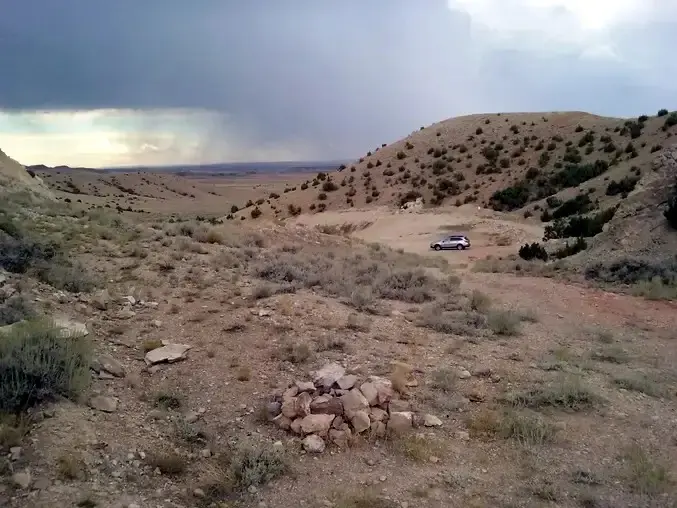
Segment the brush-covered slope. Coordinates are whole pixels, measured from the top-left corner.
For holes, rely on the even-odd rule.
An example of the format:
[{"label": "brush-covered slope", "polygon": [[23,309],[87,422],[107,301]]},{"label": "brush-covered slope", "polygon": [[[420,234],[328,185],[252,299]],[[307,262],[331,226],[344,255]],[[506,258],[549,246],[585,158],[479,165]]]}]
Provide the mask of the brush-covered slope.
[{"label": "brush-covered slope", "polygon": [[[280,193],[272,193],[267,200],[251,204],[238,213],[245,216],[283,217],[293,213],[320,212],[324,210],[380,205],[399,206],[420,196],[427,206],[472,203],[499,210],[538,213],[547,197],[560,193],[563,200],[583,189],[593,201],[618,201],[635,179],[649,167],[654,156],[677,130],[677,114],[662,110],[658,115],[627,119],[602,117],[580,112],[479,114],[449,119],[421,129],[394,144],[379,146],[349,166],[327,174],[320,174],[301,185],[290,186]],[[622,182],[619,193],[616,187],[607,192],[610,181]]]},{"label": "brush-covered slope", "polygon": [[29,190],[38,195],[45,196],[50,194],[47,188],[43,183],[41,179],[32,172],[29,173],[25,167],[10,157],[0,150],[0,189],[17,191],[22,190]]}]

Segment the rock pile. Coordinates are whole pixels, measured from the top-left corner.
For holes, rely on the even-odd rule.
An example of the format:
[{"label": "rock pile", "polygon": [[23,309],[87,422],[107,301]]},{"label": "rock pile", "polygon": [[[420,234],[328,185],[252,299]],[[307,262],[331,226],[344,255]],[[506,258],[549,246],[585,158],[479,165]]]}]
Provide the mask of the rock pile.
[{"label": "rock pile", "polygon": [[307,452],[322,453],[328,442],[345,449],[354,436],[367,432],[374,437],[384,437],[387,433],[398,434],[419,426],[436,427],[442,425],[442,421],[433,415],[421,415],[411,410],[409,402],[396,398],[391,381],[383,377],[371,376],[361,383],[356,375],[346,373],[345,368],[336,363],[329,363],[313,374],[313,381],[296,381],[285,390],[274,394],[266,409],[268,419],[280,428],[304,437],[302,445]]}]

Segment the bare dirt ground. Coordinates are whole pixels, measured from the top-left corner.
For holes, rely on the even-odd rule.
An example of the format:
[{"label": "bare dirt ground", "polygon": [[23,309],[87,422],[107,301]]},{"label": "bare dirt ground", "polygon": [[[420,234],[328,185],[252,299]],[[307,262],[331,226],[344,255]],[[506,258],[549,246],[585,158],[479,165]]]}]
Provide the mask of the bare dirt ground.
[{"label": "bare dirt ground", "polygon": [[[303,215],[285,223],[238,221],[212,225],[115,215],[115,221],[101,216],[41,219],[40,227],[72,235],[74,254],[88,267],[83,273],[99,280],[99,288],[89,293],[57,290],[28,276],[9,274],[2,288],[12,287],[49,315],[65,315],[88,326],[97,360],[109,356],[118,362],[125,377],[114,377],[99,369],[83,398],[37,407],[27,435],[18,442],[0,441],[4,461],[0,505],[15,507],[88,506],[110,508],[215,506],[363,508],[464,507],[677,507],[677,345],[677,307],[550,279],[471,271],[476,259],[513,254],[522,243],[542,237],[541,224],[521,221],[471,206],[400,214],[382,209]],[[354,437],[346,449],[330,443],[322,454],[304,452],[300,437],[267,421],[260,411],[270,394],[333,360],[363,380],[373,374],[396,379],[392,362],[404,362],[413,368],[413,382],[396,395],[417,411],[439,417],[442,426],[412,428],[410,433],[380,439],[365,433]],[[148,367],[143,356],[161,341],[192,346],[181,362]],[[431,252],[430,240],[449,232],[468,233],[474,248],[464,252]],[[241,461],[237,452],[245,445],[257,450],[277,449],[287,465],[283,474],[272,474],[274,465],[261,459]],[[110,412],[90,407],[93,393],[116,405]],[[353,238],[334,233],[342,224],[353,224]],[[234,480],[243,470],[250,479],[263,470],[262,481]]]}]

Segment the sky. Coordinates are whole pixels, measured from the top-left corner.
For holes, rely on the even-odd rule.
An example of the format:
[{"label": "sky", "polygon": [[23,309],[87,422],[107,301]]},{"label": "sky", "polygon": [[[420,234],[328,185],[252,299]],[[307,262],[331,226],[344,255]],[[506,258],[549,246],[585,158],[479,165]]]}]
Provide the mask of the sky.
[{"label": "sky", "polygon": [[670,0],[323,0],[46,0],[0,0],[0,148],[22,163],[98,167],[293,160],[332,160],[357,158],[374,147],[400,139],[422,126],[463,114],[491,112],[577,110],[612,116],[654,114],[659,108],[677,109],[677,61],[672,53],[677,45],[677,2]]}]

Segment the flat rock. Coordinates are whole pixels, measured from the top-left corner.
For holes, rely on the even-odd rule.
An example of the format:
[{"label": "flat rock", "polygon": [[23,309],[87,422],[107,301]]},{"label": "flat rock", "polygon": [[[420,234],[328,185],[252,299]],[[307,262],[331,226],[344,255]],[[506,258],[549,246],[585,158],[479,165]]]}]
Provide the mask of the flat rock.
[{"label": "flat rock", "polygon": [[100,395],[96,395],[89,398],[88,405],[92,408],[100,411],[112,413],[116,411],[118,404],[117,400],[111,397],[104,396]]},{"label": "flat rock", "polygon": [[193,346],[177,344],[169,344],[150,351],[145,355],[144,359],[147,365],[154,365],[158,363],[171,363],[183,360],[185,360],[187,351]]},{"label": "flat rock", "polygon": [[364,396],[370,406],[374,406],[378,404],[378,392],[376,386],[370,382],[365,382],[360,387],[360,391]]},{"label": "flat rock", "polygon": [[298,386],[294,385],[285,390],[282,395],[283,400],[284,399],[290,399],[295,397],[298,395],[299,391]]},{"label": "flat rock", "polygon": [[337,384],[341,390],[348,390],[352,389],[355,385],[357,381],[357,376],[350,374],[344,376],[337,380]]},{"label": "flat rock", "polygon": [[307,436],[303,439],[302,443],[304,450],[310,453],[322,453],[325,449],[326,446],[324,440],[316,434],[312,434]]},{"label": "flat rock", "polygon": [[387,425],[387,429],[392,432],[397,433],[402,433],[406,432],[412,428],[413,422],[413,414],[410,412],[391,412]]},{"label": "flat rock", "polygon": [[388,379],[382,377],[376,376],[369,376],[368,381],[377,389],[377,405],[384,405],[388,403],[393,397],[394,392],[393,391],[392,382]]},{"label": "flat rock", "polygon": [[342,415],[344,411],[343,405],[340,399],[329,395],[323,395],[313,399],[310,405],[310,409],[312,413]]},{"label": "flat rock", "polygon": [[351,419],[351,422],[356,433],[361,433],[369,429],[371,424],[369,416],[366,411],[357,411]]},{"label": "flat rock", "polygon": [[104,289],[99,291],[92,297],[91,301],[91,305],[95,308],[99,310],[103,311],[107,310],[111,300],[108,290]]},{"label": "flat rock", "polygon": [[113,376],[122,378],[126,376],[125,370],[122,364],[118,361],[108,355],[103,355],[98,360],[99,370],[103,370],[113,375]]},{"label": "flat rock", "polygon": [[333,362],[324,365],[323,367],[314,373],[313,381],[316,386],[320,386],[327,390],[328,390],[340,379],[345,375],[345,368],[337,363]]},{"label": "flat rock", "polygon": [[85,324],[68,319],[70,318],[61,317],[51,319],[54,326],[60,329],[60,334],[62,338],[68,338],[82,336],[87,336],[89,333]]},{"label": "flat rock", "polygon": [[431,414],[426,414],[424,417],[423,421],[423,425],[426,427],[438,427],[442,425],[444,423],[439,418]]},{"label": "flat rock", "polygon": [[349,418],[352,418],[357,411],[367,410],[369,407],[369,403],[359,389],[355,388],[346,394],[340,397],[344,410],[345,415]]},{"label": "flat rock", "polygon": [[326,436],[331,426],[333,420],[335,416],[328,414],[311,414],[301,419],[300,423],[302,432],[305,434],[311,434],[315,433],[321,436]]}]

